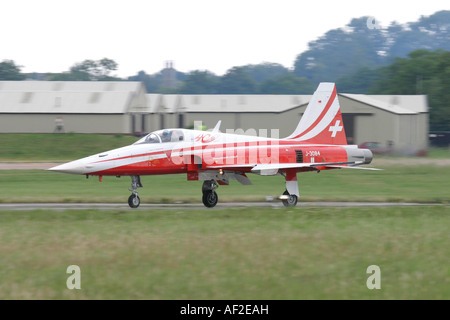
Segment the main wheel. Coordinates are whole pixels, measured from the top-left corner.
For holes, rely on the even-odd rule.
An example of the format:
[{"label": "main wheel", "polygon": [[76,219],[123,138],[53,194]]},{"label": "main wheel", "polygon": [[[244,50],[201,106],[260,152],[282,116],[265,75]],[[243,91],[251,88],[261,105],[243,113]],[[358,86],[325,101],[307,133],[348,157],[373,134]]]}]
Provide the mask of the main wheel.
[{"label": "main wheel", "polygon": [[203,203],[205,206],[210,208],[215,206],[216,205],[218,201],[218,197],[217,193],[213,190],[203,191],[203,197],[202,199]]},{"label": "main wheel", "polygon": [[137,208],[140,204],[140,199],[138,195],[132,194],[128,199],[128,203],[131,208]]},{"label": "main wheel", "polygon": [[284,195],[288,195],[290,197],[287,199],[283,199],[282,202],[285,207],[292,207],[296,206],[298,200],[296,195],[290,194],[286,191],[282,194]]}]

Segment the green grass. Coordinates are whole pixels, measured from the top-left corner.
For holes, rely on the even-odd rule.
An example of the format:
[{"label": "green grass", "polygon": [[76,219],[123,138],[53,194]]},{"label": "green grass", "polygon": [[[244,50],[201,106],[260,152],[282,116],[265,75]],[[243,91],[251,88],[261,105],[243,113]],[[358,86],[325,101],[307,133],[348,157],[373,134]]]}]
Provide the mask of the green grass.
[{"label": "green grass", "polygon": [[446,159],[450,158],[450,148],[443,148],[432,147],[429,151],[427,157],[431,158],[442,159]]},{"label": "green grass", "polygon": [[139,139],[133,136],[115,135],[74,134],[69,133],[67,134],[0,134],[0,144],[1,148],[0,157],[0,161],[53,161],[57,160],[62,161],[80,158],[104,151],[117,148],[131,144]]},{"label": "green grass", "polygon": [[[56,212],[52,211],[0,211],[0,299],[449,299],[450,271],[450,235],[448,231],[450,209],[447,205],[434,207],[352,208],[244,208],[221,210],[202,209],[196,210],[119,210],[103,211],[89,210]],[[66,285],[68,265],[78,265],[81,269],[81,290],[67,290]],[[381,270],[381,290],[370,290],[366,287],[367,269],[371,265],[378,265]]]},{"label": "green grass", "polygon": [[[298,174],[301,201],[369,201],[450,203],[450,177],[448,167],[420,166],[390,166],[381,171],[346,170],[347,169],[323,171],[318,174],[312,172]],[[131,184],[130,177],[103,177],[103,182],[99,182],[97,177],[86,178],[80,175],[70,175],[40,170],[13,170],[11,171],[0,171],[0,202],[107,202],[126,203],[129,193],[128,189]],[[186,181],[186,175],[142,176],[143,187],[138,190],[142,203],[201,203],[201,182]],[[278,176],[262,177],[257,175],[248,174],[254,185],[244,186],[233,180],[229,186],[222,186],[217,190],[220,202],[241,201],[265,201],[266,196],[279,196],[285,189],[284,177]]]}]

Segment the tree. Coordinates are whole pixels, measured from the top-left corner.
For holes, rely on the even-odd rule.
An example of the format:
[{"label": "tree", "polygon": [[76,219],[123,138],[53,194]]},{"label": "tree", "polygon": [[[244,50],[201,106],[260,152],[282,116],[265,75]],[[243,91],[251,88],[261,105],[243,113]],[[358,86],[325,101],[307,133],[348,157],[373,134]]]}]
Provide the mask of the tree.
[{"label": "tree", "polygon": [[14,61],[10,60],[3,60],[0,64],[0,80],[23,80],[25,79],[25,75],[21,74],[21,66],[16,65]]},{"label": "tree", "polygon": [[371,28],[368,24],[370,17],[363,17],[353,20],[343,28],[331,30],[318,39],[308,44],[308,50],[297,56],[294,65],[294,74],[299,77],[305,77],[312,80],[314,84],[325,81],[335,82],[342,77],[350,76],[362,68],[376,69],[394,62],[395,57],[407,57],[408,53],[418,49],[434,50],[439,49],[450,50],[450,11],[440,11],[428,17],[422,17],[417,21],[403,25],[393,22],[388,28]]},{"label": "tree", "polygon": [[208,71],[201,71],[197,70],[189,73],[186,77],[184,81],[178,91],[179,93],[184,94],[214,94],[218,92],[219,77]]},{"label": "tree", "polygon": [[119,80],[119,78],[110,76],[110,73],[118,68],[118,64],[113,60],[107,58],[103,58],[103,59],[95,61],[96,60],[85,60],[80,63],[76,63],[71,67],[69,72],[65,72],[61,74],[55,75],[51,80],[66,81],[104,81]]},{"label": "tree", "polygon": [[233,67],[223,76],[222,76],[220,80],[218,89],[218,93],[225,94],[253,94],[257,93],[257,85],[255,81],[245,71],[243,67]]},{"label": "tree", "polygon": [[281,76],[289,73],[288,69],[280,64],[276,63],[264,62],[264,63],[253,65],[252,64],[243,66],[241,67],[243,71],[247,73],[256,83],[261,83],[269,79],[277,78]]},{"label": "tree", "polygon": [[390,65],[380,70],[380,79],[376,81],[370,90],[370,93],[377,94],[401,94],[405,95],[420,94],[424,94],[428,95],[428,101],[430,108],[430,130],[435,131],[450,131],[450,51],[440,50],[433,51],[423,50],[417,50],[410,53],[407,58],[398,58]]},{"label": "tree", "polygon": [[143,83],[146,88],[146,92],[151,93],[156,93],[161,86],[162,84],[162,77],[160,74],[159,77],[156,75],[149,75],[147,74],[143,71],[139,71],[137,75],[128,77],[127,80],[130,81],[138,81]]},{"label": "tree", "polygon": [[309,49],[297,57],[294,66],[294,74],[299,77],[305,77],[313,81],[314,85],[326,81],[334,82],[340,77],[353,74],[362,67],[377,67],[385,62],[384,53],[386,49],[385,44],[385,37],[381,29],[371,28],[366,27],[369,17],[361,17],[363,18],[353,19],[345,28],[330,30],[323,36],[317,40],[309,43]]},{"label": "tree", "polygon": [[99,74],[98,76],[101,78],[105,78],[109,77],[111,72],[114,71],[116,71],[118,69],[118,65],[114,60],[106,58],[100,59],[102,60],[97,61],[97,65],[98,69],[97,70]]},{"label": "tree", "polygon": [[312,83],[308,79],[296,77],[291,73],[289,73],[274,79],[269,79],[263,82],[260,87],[260,93],[267,94],[313,94],[314,90]]},{"label": "tree", "polygon": [[349,93],[362,94],[367,94],[371,88],[380,77],[380,71],[377,69],[372,69],[367,67],[363,67],[355,73],[351,75],[341,77],[337,79],[336,84],[338,91],[343,93],[345,92]]},{"label": "tree", "polygon": [[407,57],[410,52],[419,49],[425,49],[432,50],[439,49],[450,50],[450,11],[439,11],[430,16],[422,16],[418,21],[409,23],[405,27],[393,22],[387,30],[390,44],[388,54],[392,57]]}]

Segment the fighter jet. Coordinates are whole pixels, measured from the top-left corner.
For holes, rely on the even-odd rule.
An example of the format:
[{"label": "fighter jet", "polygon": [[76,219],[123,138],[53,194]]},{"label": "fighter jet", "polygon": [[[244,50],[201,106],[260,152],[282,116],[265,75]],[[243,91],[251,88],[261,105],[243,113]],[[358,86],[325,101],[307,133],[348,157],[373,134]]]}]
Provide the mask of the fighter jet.
[{"label": "fighter jet", "polygon": [[284,177],[286,189],[279,198],[286,207],[296,206],[300,194],[297,179],[298,172],[319,171],[343,168],[377,170],[359,166],[372,163],[373,155],[369,149],[361,149],[356,145],[348,145],[335,84],[331,83],[320,83],[293,133],[285,138],[264,137],[220,132],[220,120],[212,131],[192,130],[176,128],[154,131],[129,146],[107,151],[57,166],[49,169],[58,172],[91,176],[99,176],[100,182],[103,176],[131,176],[131,194],[128,199],[128,203],[131,208],[136,208],[141,204],[137,189],[142,187],[140,176],[147,175],[186,174],[189,181],[203,181],[202,190],[202,202],[207,207],[214,207],[218,202],[217,189],[219,185],[228,185],[230,180],[235,180],[245,185],[252,184],[247,174],[258,174],[264,176],[280,175]]}]

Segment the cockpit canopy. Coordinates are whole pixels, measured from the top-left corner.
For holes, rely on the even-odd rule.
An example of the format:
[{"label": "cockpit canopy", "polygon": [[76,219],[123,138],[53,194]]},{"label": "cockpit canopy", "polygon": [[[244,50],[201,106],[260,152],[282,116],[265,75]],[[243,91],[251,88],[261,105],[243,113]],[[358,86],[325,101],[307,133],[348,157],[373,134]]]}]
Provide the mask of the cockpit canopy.
[{"label": "cockpit canopy", "polygon": [[141,139],[134,143],[135,144],[141,144],[160,143],[175,142],[179,142],[184,140],[184,135],[182,130],[176,129],[163,129],[165,130],[160,130],[150,133]]}]

